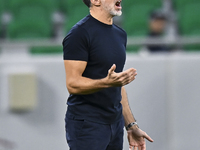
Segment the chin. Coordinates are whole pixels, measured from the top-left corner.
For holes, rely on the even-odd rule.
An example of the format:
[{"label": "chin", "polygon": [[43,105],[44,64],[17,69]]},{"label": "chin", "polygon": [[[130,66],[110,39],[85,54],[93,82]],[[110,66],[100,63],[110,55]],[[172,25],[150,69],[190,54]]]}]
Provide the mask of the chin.
[{"label": "chin", "polygon": [[122,11],[118,12],[117,12],[116,16],[121,16],[122,15]]},{"label": "chin", "polygon": [[122,15],[122,11],[114,11],[116,12],[111,12],[111,15],[114,16],[121,16]]}]

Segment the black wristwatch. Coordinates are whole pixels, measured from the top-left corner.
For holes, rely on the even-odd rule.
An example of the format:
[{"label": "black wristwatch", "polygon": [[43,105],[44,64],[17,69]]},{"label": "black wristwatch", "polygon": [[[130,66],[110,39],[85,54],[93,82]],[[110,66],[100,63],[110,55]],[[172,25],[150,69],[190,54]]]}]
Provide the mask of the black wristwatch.
[{"label": "black wristwatch", "polygon": [[132,127],[132,126],[137,125],[138,129],[139,127],[137,124],[137,122],[133,122],[131,123],[126,126],[126,130],[127,130]]}]

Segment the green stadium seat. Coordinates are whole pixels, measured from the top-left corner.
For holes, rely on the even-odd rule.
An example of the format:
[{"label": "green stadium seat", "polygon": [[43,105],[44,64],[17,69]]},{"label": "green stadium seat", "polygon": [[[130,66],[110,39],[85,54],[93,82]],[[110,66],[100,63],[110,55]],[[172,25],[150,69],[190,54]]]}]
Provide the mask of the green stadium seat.
[{"label": "green stadium seat", "polygon": [[87,7],[83,2],[82,0],[60,0],[60,7],[63,12],[65,12],[69,13],[73,12],[73,9],[77,7],[83,7],[87,8]]},{"label": "green stadium seat", "polygon": [[89,10],[84,4],[80,4],[82,5],[79,5],[73,8],[73,10],[68,13],[70,14],[66,20],[65,27],[67,33],[76,23],[87,15],[89,14]]},{"label": "green stadium seat", "polygon": [[51,26],[51,21],[47,16],[45,12],[45,10],[40,7],[33,7],[29,6],[31,7],[25,7],[21,9],[18,13],[18,17],[17,15],[8,27],[8,37],[11,39],[28,39],[43,38],[47,38],[51,37],[51,33],[52,29]]},{"label": "green stadium seat", "polygon": [[[185,45],[183,48],[184,50],[189,51],[200,51],[200,44],[187,44],[189,45]],[[187,34],[188,36],[192,37],[195,36],[193,37],[197,36],[200,36],[200,29],[195,28],[197,29],[194,30],[189,32],[191,33]]]},{"label": "green stadium seat", "polygon": [[64,14],[68,12],[68,8],[66,4],[66,0],[59,0],[59,9],[63,14],[64,12]]},{"label": "green stadium seat", "polygon": [[[200,36],[200,27],[199,29],[200,21],[199,12],[200,6],[200,2],[198,3],[189,3],[180,9],[178,9],[179,23],[180,34],[183,36],[187,36],[191,37],[196,36]],[[184,46],[184,49],[189,50],[200,50],[200,44],[198,45],[188,45]]]},{"label": "green stadium seat", "polygon": [[180,28],[182,35],[199,35],[199,32],[195,33],[197,32],[194,31],[199,30],[200,20],[199,13],[200,7],[200,3],[192,3],[194,4],[189,4],[184,7],[183,11],[179,11],[179,18]]},{"label": "green stadium seat", "polygon": [[136,5],[151,5],[155,8],[160,8],[162,5],[163,0],[136,0],[138,1],[134,0],[125,0],[123,1],[122,2],[122,7],[123,5],[124,9],[128,9],[128,8],[133,6]]},{"label": "green stadium seat", "polygon": [[7,12],[9,4],[10,0],[2,0],[4,4],[4,8]]},{"label": "green stadium seat", "polygon": [[191,45],[187,45],[182,48],[186,51],[192,52],[196,51],[200,51],[200,44],[189,44]]},{"label": "green stadium seat", "polygon": [[4,9],[4,1],[2,0],[0,0],[0,39],[2,36],[2,16]]},{"label": "green stadium seat", "polygon": [[9,0],[8,4],[8,8],[10,12],[11,12],[13,16],[13,20],[12,21],[8,27],[8,32],[7,36],[12,39],[15,38],[19,39],[40,38],[49,38],[52,36],[53,28],[53,21],[52,16],[54,12],[58,10],[58,1],[56,0]]},{"label": "green stadium seat", "polygon": [[[2,26],[1,19],[0,20],[0,39],[1,39],[3,35],[2,34]],[[1,17],[1,13],[0,12],[0,17]]]},{"label": "green stadium seat", "polygon": [[126,51],[128,52],[135,53],[139,52],[139,51],[141,47],[141,46],[136,45],[134,46],[127,45]]},{"label": "green stadium seat", "polygon": [[4,0],[0,0],[0,22],[2,19],[2,15],[5,10],[5,5]]},{"label": "green stadium seat", "polygon": [[51,13],[57,10],[58,8],[58,2],[55,1],[57,0],[9,0],[8,6],[11,12],[14,12],[12,13],[17,14],[20,9],[24,7],[30,6],[34,7],[38,6],[36,7],[42,7],[46,12]]},{"label": "green stadium seat", "polygon": [[189,4],[198,2],[198,0],[174,0],[172,1],[176,9],[182,9]]},{"label": "green stadium seat", "polygon": [[52,20],[51,21],[52,17],[52,16],[47,13],[46,10],[41,7],[35,6],[27,6],[25,7],[21,7],[23,8],[19,9],[17,15],[15,13],[14,18],[15,19],[27,19],[29,16],[30,14],[30,19],[32,16],[35,20],[38,16],[38,18],[44,18],[45,16],[45,22],[46,20],[49,24]]},{"label": "green stadium seat", "polygon": [[4,10],[5,5],[4,4],[4,0],[0,0],[0,15]]},{"label": "green stadium seat", "polygon": [[148,32],[148,24],[149,16],[150,12],[154,9],[154,6],[152,5],[142,5],[138,4],[140,5],[135,5],[131,6],[127,9],[123,11],[123,27],[129,36],[146,36]]},{"label": "green stadium seat", "polygon": [[31,54],[37,55],[48,54],[62,54],[63,50],[62,51],[62,46],[52,46],[42,47],[38,46],[36,47],[32,47],[30,50]]}]

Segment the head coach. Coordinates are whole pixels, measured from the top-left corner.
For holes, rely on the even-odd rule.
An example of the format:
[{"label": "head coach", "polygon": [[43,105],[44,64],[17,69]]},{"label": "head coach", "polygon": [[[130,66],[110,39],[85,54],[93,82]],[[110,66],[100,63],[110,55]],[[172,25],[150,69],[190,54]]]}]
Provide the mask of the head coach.
[{"label": "head coach", "polygon": [[126,93],[124,86],[132,82],[137,74],[136,69],[133,68],[123,71],[126,58],[126,51],[127,35],[125,31],[113,23],[113,16],[120,16],[122,13],[121,0],[82,0],[89,8],[90,14],[75,24],[64,39],[63,42],[63,53],[66,76],[66,82],[67,88],[70,94],[67,101],[68,106],[65,119],[66,137],[70,150],[123,150],[123,142],[124,126],[126,127],[130,148],[142,150],[146,150],[145,138],[151,142],[154,142],[146,133],[139,128],[130,109]]}]

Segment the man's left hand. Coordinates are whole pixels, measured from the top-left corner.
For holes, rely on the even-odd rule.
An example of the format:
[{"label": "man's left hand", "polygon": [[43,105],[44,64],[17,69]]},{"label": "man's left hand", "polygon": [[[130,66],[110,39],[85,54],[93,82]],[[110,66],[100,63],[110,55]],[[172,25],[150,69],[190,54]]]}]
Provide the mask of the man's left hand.
[{"label": "man's left hand", "polygon": [[148,133],[146,133],[140,129],[136,126],[134,126],[128,130],[127,133],[129,144],[129,150],[132,150],[134,147],[134,150],[137,150],[138,147],[138,150],[146,150],[146,144],[145,139],[146,139],[151,142],[153,142],[153,138],[152,140],[151,137],[146,134]]}]

